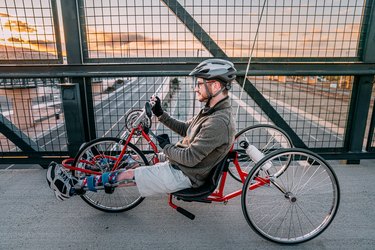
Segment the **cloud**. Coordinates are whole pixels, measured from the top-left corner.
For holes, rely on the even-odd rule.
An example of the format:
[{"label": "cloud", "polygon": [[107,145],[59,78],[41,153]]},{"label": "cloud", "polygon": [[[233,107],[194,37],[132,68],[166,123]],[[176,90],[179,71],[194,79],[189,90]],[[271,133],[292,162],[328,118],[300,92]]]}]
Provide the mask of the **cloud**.
[{"label": "cloud", "polygon": [[17,20],[9,20],[3,25],[4,29],[14,32],[22,32],[33,33],[37,31],[36,28],[33,27],[29,25],[25,22]]},{"label": "cloud", "polygon": [[15,37],[11,37],[7,39],[8,42],[15,43],[27,43],[27,41],[20,38]]},{"label": "cloud", "polygon": [[127,46],[128,48],[133,47],[139,49],[145,49],[150,47],[157,46],[168,41],[160,39],[156,39],[147,37],[142,34],[129,32],[130,33],[118,32],[113,33],[107,32],[90,32],[89,30],[88,34],[89,50],[110,50],[115,49],[116,51],[124,49],[123,46]]},{"label": "cloud", "polygon": [[11,16],[5,13],[0,13],[0,17],[11,17]]},{"label": "cloud", "polygon": [[38,40],[27,40],[23,39],[20,37],[15,37],[13,36],[5,40],[8,42],[7,46],[19,48],[24,48],[40,52],[47,52],[52,54],[56,54],[56,46],[54,41]]},{"label": "cloud", "polygon": [[44,51],[54,53],[56,53],[56,44],[54,41],[44,40],[29,40],[28,42],[32,47],[32,48],[37,50],[40,51]]},{"label": "cloud", "polygon": [[[37,29],[34,25],[31,25],[24,20],[17,19],[5,13],[0,13],[1,23],[4,24],[0,28],[2,32],[2,38],[0,39],[0,43],[6,47],[11,48],[9,51],[13,51],[15,48],[20,49],[20,48],[25,49],[24,51],[35,51],[35,53],[44,52],[51,54],[56,54],[56,42],[48,40],[44,40],[40,35]],[[39,39],[40,36],[43,39]]]},{"label": "cloud", "polygon": [[38,45],[42,45],[46,46],[55,45],[55,42],[54,41],[42,40],[29,40],[27,41],[29,44]]},{"label": "cloud", "polygon": [[90,41],[105,42],[107,43],[118,42],[125,44],[135,42],[147,42],[158,43],[162,43],[165,41],[158,39],[152,39],[137,33],[122,33],[118,32],[113,33],[105,32],[88,32],[88,40]]}]

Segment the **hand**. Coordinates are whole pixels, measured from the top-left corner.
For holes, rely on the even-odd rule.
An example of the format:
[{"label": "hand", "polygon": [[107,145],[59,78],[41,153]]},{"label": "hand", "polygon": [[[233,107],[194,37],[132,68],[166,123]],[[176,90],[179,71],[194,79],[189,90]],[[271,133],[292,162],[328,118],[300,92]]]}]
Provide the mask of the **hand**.
[{"label": "hand", "polygon": [[156,138],[159,144],[162,149],[168,144],[171,144],[170,141],[168,134],[160,134],[162,135],[158,135]]},{"label": "hand", "polygon": [[151,107],[153,113],[158,117],[162,115],[164,111],[163,110],[161,106],[161,102],[159,97],[153,95],[150,99],[150,103],[153,103],[152,109]]}]

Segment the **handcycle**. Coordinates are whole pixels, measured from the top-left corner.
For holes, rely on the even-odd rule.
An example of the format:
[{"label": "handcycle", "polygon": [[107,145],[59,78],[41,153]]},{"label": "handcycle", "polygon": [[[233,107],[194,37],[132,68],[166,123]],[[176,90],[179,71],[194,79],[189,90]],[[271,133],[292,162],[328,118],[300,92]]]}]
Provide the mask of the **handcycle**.
[{"label": "handcycle", "polygon": [[[241,205],[244,216],[250,227],[258,234],[264,238],[277,243],[290,244],[300,243],[313,239],[325,230],[330,224],[334,218],[338,209],[340,197],[340,191],[337,178],[332,168],[323,158],[305,149],[292,148],[292,142],[285,132],[273,125],[256,125],[244,129],[238,133],[230,151],[212,170],[205,184],[198,188],[190,188],[169,194],[169,205],[177,211],[191,219],[196,218],[193,214],[175,204],[174,199],[189,202],[200,202],[204,203],[221,202],[226,203],[233,198],[241,196]],[[127,134],[119,138],[98,138],[83,145],[75,157],[63,161],[63,166],[72,171],[75,176],[82,177],[93,175],[101,175],[105,172],[142,165],[143,166],[158,163],[158,148],[151,138],[156,136],[151,130],[151,106],[147,101],[143,110],[131,110],[126,117]],[[94,208],[107,212],[122,212],[134,208],[144,200],[139,194],[136,186],[129,186],[113,190],[114,186],[104,186],[96,192],[88,191],[81,195],[82,199]],[[242,188],[228,194],[224,193],[228,172],[235,179],[243,184]],[[140,137],[146,140],[152,150],[147,156],[136,146],[136,142]],[[263,152],[261,159],[254,159],[248,152],[249,145],[253,146],[258,149],[257,153]]]}]

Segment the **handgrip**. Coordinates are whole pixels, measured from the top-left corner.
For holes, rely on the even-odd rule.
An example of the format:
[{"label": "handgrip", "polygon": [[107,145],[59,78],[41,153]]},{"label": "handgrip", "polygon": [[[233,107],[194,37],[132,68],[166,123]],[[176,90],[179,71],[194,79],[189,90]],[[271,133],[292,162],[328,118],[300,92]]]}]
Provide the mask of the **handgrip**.
[{"label": "handgrip", "polygon": [[151,118],[152,117],[152,113],[151,106],[150,102],[146,102],[144,107],[147,117]]},{"label": "handgrip", "polygon": [[195,215],[180,207],[177,207],[176,210],[180,213],[192,220],[193,220],[195,219]]}]

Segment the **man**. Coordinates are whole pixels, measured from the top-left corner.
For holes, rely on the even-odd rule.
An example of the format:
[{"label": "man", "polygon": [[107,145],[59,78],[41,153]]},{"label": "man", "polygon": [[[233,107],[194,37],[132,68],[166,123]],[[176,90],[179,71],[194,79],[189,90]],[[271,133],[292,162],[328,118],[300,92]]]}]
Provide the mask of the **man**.
[{"label": "man", "polygon": [[[164,136],[158,136],[158,141],[165,157],[166,161],[150,166],[145,166],[132,169],[115,171],[108,174],[111,185],[126,180],[128,185],[136,185],[142,197],[163,193],[172,193],[184,189],[203,185],[212,168],[223,159],[229,151],[235,137],[235,127],[228,92],[231,87],[231,82],[236,78],[236,70],[231,62],[220,59],[210,59],[202,62],[189,74],[194,77],[195,86],[194,90],[198,101],[205,103],[204,107],[197,115],[187,122],[178,121],[162,110],[159,97],[152,97],[150,101],[154,103],[152,111],[164,125],[184,138],[174,145],[170,143],[169,138]],[[63,200],[75,194],[81,194],[87,187],[87,180],[77,180],[66,172],[62,170],[60,165],[52,164],[47,171],[47,181],[58,199]],[[94,185],[102,186],[101,179],[99,175]],[[58,181],[59,185],[55,185],[57,177]]]}]

